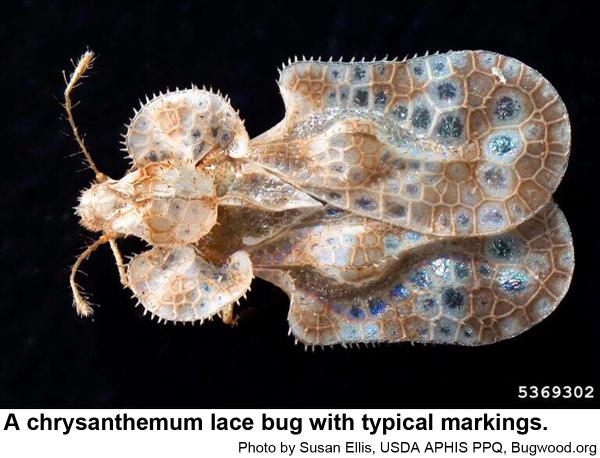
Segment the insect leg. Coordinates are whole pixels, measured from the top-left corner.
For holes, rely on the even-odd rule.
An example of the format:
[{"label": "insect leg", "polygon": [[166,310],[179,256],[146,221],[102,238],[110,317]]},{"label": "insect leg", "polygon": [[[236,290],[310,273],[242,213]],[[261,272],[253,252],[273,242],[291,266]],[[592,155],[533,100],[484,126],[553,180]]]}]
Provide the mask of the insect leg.
[{"label": "insect leg", "polygon": [[80,135],[72,113],[73,105],[71,99],[71,93],[79,84],[80,79],[84,77],[86,71],[93,65],[94,55],[92,51],[86,51],[80,58],[74,70],[71,74],[68,80],[66,74],[63,70],[63,75],[66,85],[64,93],[64,102],[63,106],[66,112],[68,121],[74,136],[84,157],[90,168],[95,172],[97,182],[103,182],[107,177],[99,171],[85,145],[84,139]]},{"label": "insect leg", "polygon": [[109,241],[112,252],[116,262],[119,273],[120,280],[121,284],[125,287],[129,287],[129,283],[127,277],[126,269],[124,264],[122,255],[119,249],[117,244],[116,239],[110,239]]},{"label": "insect leg", "polygon": [[234,315],[234,308],[235,304],[231,303],[225,308],[219,314],[224,324],[230,325],[234,325],[238,322],[238,317]]},{"label": "insect leg", "polygon": [[88,259],[91,254],[100,246],[105,243],[113,240],[114,236],[110,234],[104,234],[85,249],[77,258],[71,269],[70,280],[70,285],[72,292],[74,301],[74,305],[78,314],[81,316],[90,316],[93,312],[93,310],[85,296],[81,291],[75,280],[75,278],[83,261]]}]

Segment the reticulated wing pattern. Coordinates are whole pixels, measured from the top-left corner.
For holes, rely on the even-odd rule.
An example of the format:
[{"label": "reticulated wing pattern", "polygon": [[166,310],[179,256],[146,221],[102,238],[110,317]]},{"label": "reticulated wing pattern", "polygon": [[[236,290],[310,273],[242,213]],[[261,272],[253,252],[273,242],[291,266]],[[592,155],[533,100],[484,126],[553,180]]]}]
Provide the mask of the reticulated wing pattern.
[{"label": "reticulated wing pattern", "polygon": [[207,154],[216,149],[224,150],[232,156],[240,156],[246,154],[248,136],[242,121],[226,99],[209,91],[196,88],[174,91],[161,94],[146,102],[132,119],[125,137],[126,148],[135,166],[142,166],[152,162],[169,160],[177,162],[189,162],[195,164]]},{"label": "reticulated wing pattern", "polygon": [[[572,275],[574,260],[572,241],[568,225],[562,213],[554,203],[550,203],[537,214],[511,231],[496,235],[458,239],[434,238],[425,243],[404,242],[397,228],[389,226],[387,232],[379,232],[378,249],[385,250],[387,236],[401,242],[397,260],[388,264],[368,282],[354,285],[337,281],[323,266],[327,261],[289,262],[295,259],[306,259],[305,253],[290,253],[296,246],[302,246],[301,232],[291,239],[282,238],[251,254],[257,275],[275,283],[287,292],[292,302],[289,314],[290,327],[295,337],[307,345],[328,345],[338,343],[411,341],[471,345],[488,344],[520,334],[549,315],[556,307],[568,289]],[[356,261],[347,257],[347,252],[342,245],[343,233],[330,247],[333,252],[340,251],[346,260],[348,270],[356,265]],[[329,234],[322,233],[322,241],[316,233],[311,243],[328,243]]]},{"label": "reticulated wing pattern", "polygon": [[355,213],[421,232],[438,235],[475,235],[497,233],[511,229],[534,214],[549,201],[566,168],[570,145],[570,127],[566,108],[552,85],[536,71],[515,59],[489,52],[464,51],[422,57],[403,62],[341,63],[308,61],[293,63],[283,70],[279,83],[286,107],[286,116],[280,124],[251,142],[250,158],[295,185],[324,201]]},{"label": "reticulated wing pattern", "polygon": [[252,266],[248,254],[242,251],[234,253],[224,265],[217,267],[204,260],[191,245],[169,248],[155,248],[135,256],[130,262],[127,273],[130,286],[136,297],[145,309],[160,320],[184,322],[203,321],[218,313],[244,295],[249,288],[253,277]]},{"label": "reticulated wing pattern", "polygon": [[293,227],[279,236],[252,247],[252,261],[259,266],[269,266],[281,269],[311,269],[327,279],[340,285],[364,286],[385,276],[389,267],[397,261],[406,251],[434,240],[435,237],[396,227],[371,219],[355,215],[333,207],[329,206],[310,215]]},{"label": "reticulated wing pattern", "polygon": [[234,252],[240,250],[247,250],[273,238],[299,223],[309,215],[317,210],[313,208],[296,208],[279,211],[272,211],[250,206],[236,206],[224,205],[219,208],[217,218],[219,222],[209,233],[198,241],[197,246],[204,257],[212,262],[220,263]]},{"label": "reticulated wing pattern", "polygon": [[225,193],[220,200],[220,205],[249,206],[267,211],[276,212],[295,209],[317,208],[323,206],[320,202],[304,192],[292,186],[275,175],[266,171],[261,167],[251,163],[244,164],[232,173]]},{"label": "reticulated wing pattern", "polygon": [[82,199],[92,198],[94,206],[80,205],[80,214],[91,215],[89,227],[140,237],[155,246],[130,260],[125,279],[144,309],[162,321],[198,322],[220,313],[226,323],[232,318],[232,305],[249,290],[254,273],[282,288],[290,297],[289,325],[295,337],[308,346],[401,341],[482,345],[516,336],[552,313],[570,286],[574,262],[572,240],[566,220],[551,198],[567,166],[570,144],[570,127],[566,108],[552,85],[533,69],[512,58],[484,51],[466,51],[426,56],[405,61],[341,62],[296,61],[282,70],[279,83],[286,110],[284,120],[251,142],[241,120],[224,96],[195,88],[161,94],[146,102],[131,120],[124,142],[135,168],[125,178],[92,188]]}]

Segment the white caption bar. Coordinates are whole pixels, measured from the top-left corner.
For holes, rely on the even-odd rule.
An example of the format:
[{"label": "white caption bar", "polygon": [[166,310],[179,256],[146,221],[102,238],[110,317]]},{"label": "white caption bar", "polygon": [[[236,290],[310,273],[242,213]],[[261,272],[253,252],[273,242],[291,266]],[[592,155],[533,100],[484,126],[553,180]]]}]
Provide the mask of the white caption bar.
[{"label": "white caption bar", "polygon": [[376,456],[382,457],[427,455],[446,456],[595,456],[600,439],[600,410],[284,410],[156,410],[33,410],[0,410],[0,445],[4,456],[107,457],[141,456],[145,458],[186,457],[230,458],[235,457],[357,457]]}]

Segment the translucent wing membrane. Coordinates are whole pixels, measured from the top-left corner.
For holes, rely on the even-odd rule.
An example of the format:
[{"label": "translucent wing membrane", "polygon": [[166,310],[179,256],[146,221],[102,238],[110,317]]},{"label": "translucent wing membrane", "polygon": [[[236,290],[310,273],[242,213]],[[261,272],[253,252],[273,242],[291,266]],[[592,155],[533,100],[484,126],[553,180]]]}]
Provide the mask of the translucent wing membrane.
[{"label": "translucent wing membrane", "polygon": [[[410,234],[391,227],[375,230],[376,239],[365,244],[372,231],[367,231],[361,239],[347,240],[344,233],[332,238],[327,231],[315,233],[310,240],[313,246],[329,246],[315,255],[294,251],[298,246],[304,249],[301,231],[262,247],[252,254],[256,274],[276,283],[289,293],[292,303],[289,314],[290,327],[295,336],[307,345],[328,345],[337,343],[410,341],[472,345],[483,345],[514,336],[528,329],[551,313],[567,291],[571,279],[574,261],[571,235],[564,216],[554,204],[550,203],[531,219],[512,230],[499,235],[456,239],[429,239],[427,244],[413,239]],[[394,260],[383,264],[379,272],[363,278],[363,283],[340,282],[328,267],[336,264],[338,271],[350,272],[362,265],[355,257],[366,244],[379,251],[378,256],[385,261],[385,252],[392,247]]]},{"label": "translucent wing membrane", "polygon": [[270,211],[259,208],[247,206],[220,206],[218,216],[219,224],[212,229],[205,237],[198,241],[197,246],[206,258],[217,263],[225,259],[234,252],[240,250],[245,250],[271,239],[279,234],[285,234],[289,228],[294,226],[316,211],[314,208],[300,208],[278,211]]},{"label": "translucent wing membrane", "polygon": [[407,250],[434,240],[434,237],[399,228],[371,219],[354,215],[333,207],[327,207],[307,217],[298,224],[275,239],[253,247],[252,252],[253,262],[260,266],[274,266],[285,269],[295,269],[310,268],[322,276],[341,285],[345,284],[357,286],[371,282],[385,275],[388,269]]},{"label": "translucent wing membrane", "polygon": [[222,205],[248,206],[263,209],[267,211],[279,211],[304,208],[317,208],[323,206],[320,202],[304,192],[292,186],[271,173],[254,164],[243,164],[236,172],[232,173],[226,193],[218,202]]},{"label": "translucent wing membrane", "polygon": [[196,163],[209,152],[215,149],[225,150],[230,155],[239,157],[246,154],[248,136],[242,121],[225,98],[208,91],[193,88],[186,90],[168,92],[155,97],[147,102],[133,118],[127,132],[125,141],[128,152],[136,166],[142,166],[152,162],[167,160]]},{"label": "translucent wing membrane", "polygon": [[278,125],[251,142],[250,158],[307,192],[340,208],[424,233],[440,235],[477,235],[503,232],[526,220],[548,202],[566,168],[570,144],[570,127],[566,108],[554,88],[536,71],[514,59],[488,52],[468,51],[422,57],[402,62],[345,63],[299,62],[286,67],[281,74],[280,86],[286,107],[286,118]]},{"label": "translucent wing membrane", "polygon": [[253,277],[252,266],[247,253],[241,251],[234,253],[226,263],[220,267],[216,267],[203,259],[192,246],[181,246],[174,248],[155,248],[134,257],[129,265],[127,273],[131,289],[147,311],[161,319],[168,321],[193,322],[210,318],[238,300],[249,288]]}]

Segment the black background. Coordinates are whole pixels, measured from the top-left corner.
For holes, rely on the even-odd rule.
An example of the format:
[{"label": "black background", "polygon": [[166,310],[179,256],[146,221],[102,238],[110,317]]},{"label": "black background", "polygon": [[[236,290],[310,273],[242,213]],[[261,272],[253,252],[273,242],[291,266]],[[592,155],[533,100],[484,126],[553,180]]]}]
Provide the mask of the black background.
[{"label": "black background", "polygon": [[[595,384],[599,398],[600,332],[598,293],[600,282],[597,220],[600,88],[600,20],[593,7],[573,2],[417,2],[363,3],[290,1],[275,5],[215,2],[147,2],[143,5],[108,2],[65,4],[50,1],[21,3],[3,7],[0,34],[2,92],[1,201],[0,407],[455,407],[600,406],[598,401],[521,401],[516,396],[518,385]],[[200,327],[159,325],[142,316],[121,286],[108,249],[103,246],[84,267],[82,282],[99,306],[93,320],[79,319],[72,310],[67,269],[89,238],[72,213],[79,190],[89,185],[93,175],[70,155],[78,149],[67,131],[59,103],[63,86],[61,71],[88,46],[100,55],[91,76],[76,93],[78,122],[100,169],[116,178],[127,170],[118,142],[133,108],[146,93],[193,83],[211,85],[229,95],[253,137],[282,119],[283,107],[275,81],[281,61],[295,55],[369,58],[461,49],[488,49],[515,57],[543,73],[555,85],[570,111],[573,133],[571,164],[555,196],[573,230],[577,262],[574,280],[566,299],[548,319],[519,337],[492,346],[471,348],[401,344],[351,350],[336,349],[307,353],[287,335],[288,297],[271,285],[257,280],[246,304],[247,315],[235,329],[213,321]],[[141,250],[142,243],[127,242],[128,250]]]}]

